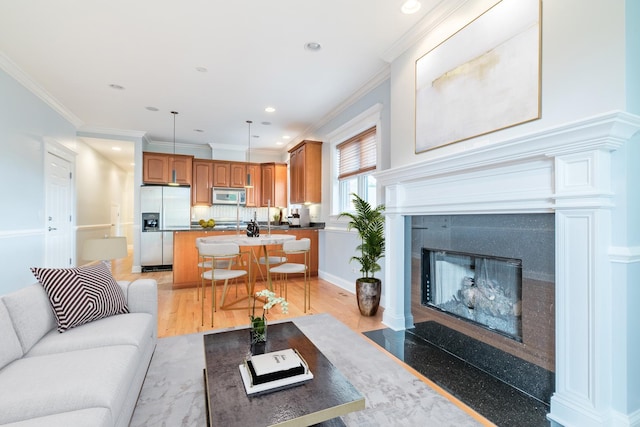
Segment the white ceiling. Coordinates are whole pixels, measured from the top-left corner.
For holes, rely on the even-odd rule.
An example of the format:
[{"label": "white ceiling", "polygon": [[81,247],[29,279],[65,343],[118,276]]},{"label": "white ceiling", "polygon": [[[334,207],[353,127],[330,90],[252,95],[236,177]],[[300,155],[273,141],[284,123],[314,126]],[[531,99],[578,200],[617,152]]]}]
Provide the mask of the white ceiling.
[{"label": "white ceiling", "polygon": [[[225,0],[112,0],[108,1],[48,0],[9,0],[0,2],[0,54],[62,107],[80,130],[112,129],[143,132],[152,140],[173,142],[173,110],[180,112],[176,118],[176,141],[180,143],[248,145],[247,120],[253,120],[251,148],[280,150],[310,133],[327,119],[327,115],[373,81],[388,76],[389,62],[408,45],[410,36],[440,9],[464,3],[459,0],[422,0],[422,8],[414,15],[405,15],[399,10],[404,0]],[[92,145],[111,155],[111,141],[85,138]],[[319,42],[321,51],[313,52],[304,49],[306,42]],[[264,112],[267,105],[276,108],[274,113]],[[121,91],[111,88],[112,83],[124,87]]]}]

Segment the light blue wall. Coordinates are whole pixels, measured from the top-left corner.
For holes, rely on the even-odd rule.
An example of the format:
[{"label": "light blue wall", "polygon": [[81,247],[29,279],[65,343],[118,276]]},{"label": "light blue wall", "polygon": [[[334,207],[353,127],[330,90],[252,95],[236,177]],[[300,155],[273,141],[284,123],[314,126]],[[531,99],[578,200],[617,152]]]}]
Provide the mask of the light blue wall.
[{"label": "light blue wall", "polygon": [[[326,228],[321,233],[319,241],[319,276],[351,292],[355,292],[355,280],[362,276],[357,262],[349,263],[350,257],[356,254],[356,246],[360,243],[355,232],[346,232],[343,224],[338,224],[330,214],[329,188],[333,185],[334,175],[329,161],[331,154],[331,148],[327,142],[327,135],[331,133],[360,114],[377,104],[382,104],[380,125],[381,141],[381,169],[389,168],[390,132],[390,83],[387,79],[347,108],[315,132],[313,138],[324,141],[322,174],[323,178],[323,200],[321,208],[322,216],[321,221],[326,222]],[[381,259],[382,271],[376,273],[376,277],[384,278],[384,263]],[[380,304],[384,307],[384,296]],[[356,303],[354,298],[354,308]]]},{"label": "light blue wall", "polygon": [[0,198],[2,205],[0,209],[0,269],[2,276],[0,283],[0,295],[36,281],[28,268],[43,265],[44,259],[44,214],[45,210],[44,177],[44,137],[50,137],[62,143],[75,140],[75,131],[74,127],[6,73],[0,70],[0,183]]},{"label": "light blue wall", "polygon": [[131,178],[121,169],[76,138],[76,130],[73,125],[4,71],[0,70],[0,188],[0,269],[2,276],[0,283],[0,295],[36,282],[28,268],[45,264],[45,196],[44,149],[46,140],[54,140],[77,153],[75,161],[76,202],[75,223],[78,228],[76,242],[76,260],[82,264],[81,252],[84,239],[99,236],[109,231],[111,205],[130,206],[133,196],[130,190]]}]

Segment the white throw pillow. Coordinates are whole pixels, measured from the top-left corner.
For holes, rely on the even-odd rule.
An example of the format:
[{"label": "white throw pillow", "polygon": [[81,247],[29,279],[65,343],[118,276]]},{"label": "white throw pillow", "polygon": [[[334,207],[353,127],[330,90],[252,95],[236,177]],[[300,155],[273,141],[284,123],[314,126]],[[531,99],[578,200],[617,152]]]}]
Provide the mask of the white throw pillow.
[{"label": "white throw pillow", "polygon": [[21,344],[23,353],[28,353],[32,346],[40,340],[43,336],[56,327],[56,322],[54,314],[45,291],[41,285],[36,283],[3,296],[2,298],[7,309],[16,333]]}]

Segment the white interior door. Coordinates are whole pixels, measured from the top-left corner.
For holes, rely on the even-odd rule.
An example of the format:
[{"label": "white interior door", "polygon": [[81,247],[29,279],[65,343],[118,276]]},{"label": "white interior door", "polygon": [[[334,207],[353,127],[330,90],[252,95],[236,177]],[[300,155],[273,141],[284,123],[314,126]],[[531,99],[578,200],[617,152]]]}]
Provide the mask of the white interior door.
[{"label": "white interior door", "polygon": [[71,162],[48,151],[45,156],[46,192],[45,264],[48,267],[68,267],[73,265],[73,235],[72,224],[73,218],[72,213],[73,203],[72,166]]},{"label": "white interior door", "polygon": [[112,236],[122,236],[121,229],[120,206],[116,204],[112,204],[110,214],[110,221],[111,225],[110,234]]}]

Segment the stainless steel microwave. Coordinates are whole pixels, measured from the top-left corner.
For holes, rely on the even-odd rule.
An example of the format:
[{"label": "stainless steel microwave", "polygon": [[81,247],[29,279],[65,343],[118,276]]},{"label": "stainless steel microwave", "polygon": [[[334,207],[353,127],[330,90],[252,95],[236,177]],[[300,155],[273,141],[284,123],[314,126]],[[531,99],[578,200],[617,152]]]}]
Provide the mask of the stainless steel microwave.
[{"label": "stainless steel microwave", "polygon": [[246,205],[246,189],[226,188],[213,188],[213,205],[239,205],[243,206]]}]

